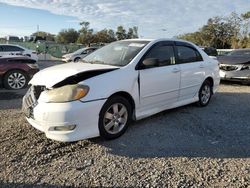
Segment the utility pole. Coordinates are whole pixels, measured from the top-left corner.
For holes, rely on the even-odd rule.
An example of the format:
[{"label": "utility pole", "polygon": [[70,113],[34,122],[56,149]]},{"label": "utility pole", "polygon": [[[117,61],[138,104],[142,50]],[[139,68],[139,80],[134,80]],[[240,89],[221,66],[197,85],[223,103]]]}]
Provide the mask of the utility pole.
[{"label": "utility pole", "polygon": [[37,25],[37,32],[39,32],[39,25]]}]

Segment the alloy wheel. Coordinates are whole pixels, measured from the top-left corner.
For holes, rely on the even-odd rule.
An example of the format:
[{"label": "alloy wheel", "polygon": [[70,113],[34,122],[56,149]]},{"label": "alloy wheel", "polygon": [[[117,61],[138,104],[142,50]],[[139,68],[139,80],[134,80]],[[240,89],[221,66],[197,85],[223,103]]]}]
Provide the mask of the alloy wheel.
[{"label": "alloy wheel", "polygon": [[111,105],[105,113],[104,115],[103,124],[106,131],[110,134],[116,134],[120,132],[124,127],[126,124],[128,120],[128,111],[124,104],[119,103],[115,103]]},{"label": "alloy wheel", "polygon": [[202,87],[201,96],[201,100],[203,104],[204,104],[208,103],[211,96],[211,87],[208,85],[204,85],[203,89]]},{"label": "alloy wheel", "polygon": [[26,83],[26,79],[24,75],[22,73],[16,72],[12,72],[14,73],[10,74],[7,80],[7,82],[10,88],[15,89],[20,89],[24,87]]}]

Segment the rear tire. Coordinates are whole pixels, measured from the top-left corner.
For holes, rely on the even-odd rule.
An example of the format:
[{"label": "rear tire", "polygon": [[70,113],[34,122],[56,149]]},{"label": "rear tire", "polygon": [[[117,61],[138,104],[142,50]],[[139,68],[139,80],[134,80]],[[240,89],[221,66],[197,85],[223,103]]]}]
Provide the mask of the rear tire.
[{"label": "rear tire", "polygon": [[27,87],[28,81],[28,76],[25,72],[18,70],[12,70],[14,71],[9,71],[4,77],[4,87],[7,89],[17,90],[18,89],[22,89],[26,87]]},{"label": "rear tire", "polygon": [[207,106],[209,104],[212,94],[212,87],[211,83],[207,80],[205,80],[201,87],[199,91],[199,101],[197,102],[198,106],[203,107]]},{"label": "rear tire", "polygon": [[132,114],[132,108],[130,103],[123,97],[117,96],[115,96],[111,98],[107,100],[107,101],[102,108],[99,116],[99,120],[98,127],[99,125],[100,136],[106,139],[114,139],[119,137],[123,134],[124,134],[131,120]]}]

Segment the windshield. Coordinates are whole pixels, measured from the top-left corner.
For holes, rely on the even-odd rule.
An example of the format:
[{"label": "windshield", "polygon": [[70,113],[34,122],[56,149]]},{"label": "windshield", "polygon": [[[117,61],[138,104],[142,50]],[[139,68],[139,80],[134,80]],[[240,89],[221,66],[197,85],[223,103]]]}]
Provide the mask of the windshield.
[{"label": "windshield", "polygon": [[84,48],[80,48],[82,49],[78,49],[77,51],[73,52],[73,54],[81,54],[84,50]]},{"label": "windshield", "polygon": [[112,43],[97,50],[92,53],[84,58],[83,59],[84,63],[85,62],[96,64],[104,64],[118,66],[124,66],[128,64],[143,48],[150,41],[118,41]]}]

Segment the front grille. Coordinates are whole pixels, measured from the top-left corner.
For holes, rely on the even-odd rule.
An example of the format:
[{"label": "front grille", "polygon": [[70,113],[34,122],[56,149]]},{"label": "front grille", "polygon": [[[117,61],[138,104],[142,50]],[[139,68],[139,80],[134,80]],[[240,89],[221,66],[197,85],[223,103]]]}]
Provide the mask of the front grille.
[{"label": "front grille", "polygon": [[221,64],[220,67],[221,70],[228,71],[234,71],[238,69],[238,66],[234,65],[229,65]]},{"label": "front grille", "polygon": [[38,104],[37,101],[39,99],[41,92],[45,90],[45,86],[31,86],[27,92],[23,99],[23,102],[22,109],[26,116],[27,117],[35,118],[33,116],[33,108]]},{"label": "front grille", "polygon": [[32,107],[32,108],[36,105],[37,101],[37,100],[34,94],[34,88],[32,87],[30,87],[23,99],[23,108],[28,108]]}]

